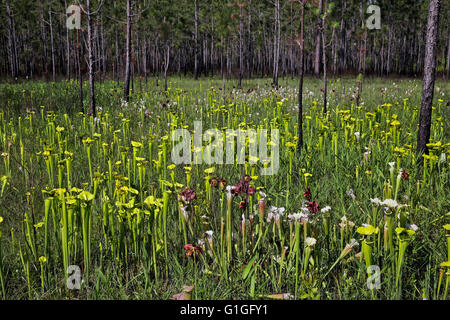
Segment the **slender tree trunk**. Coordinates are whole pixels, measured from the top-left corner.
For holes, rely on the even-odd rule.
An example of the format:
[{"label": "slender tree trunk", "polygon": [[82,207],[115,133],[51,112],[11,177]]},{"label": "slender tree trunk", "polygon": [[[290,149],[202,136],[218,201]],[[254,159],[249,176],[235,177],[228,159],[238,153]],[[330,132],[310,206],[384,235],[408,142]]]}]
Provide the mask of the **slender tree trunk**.
[{"label": "slender tree trunk", "polygon": [[299,156],[303,145],[303,132],[302,128],[303,120],[303,114],[302,94],[303,88],[304,66],[304,60],[303,62],[304,56],[304,12],[305,4],[306,0],[300,0],[301,2],[300,30],[300,35],[298,40],[298,44],[300,49],[299,56],[299,80],[298,103],[299,106],[298,111],[298,145],[297,149]]},{"label": "slender tree trunk", "polygon": [[88,24],[87,28],[88,36],[88,61],[89,83],[89,90],[90,108],[90,112],[95,118],[96,114],[95,87],[94,78],[94,70],[93,44],[92,21],[91,11],[90,0],[87,0],[87,16]]},{"label": "slender tree trunk", "polygon": [[[66,28],[66,51],[67,57],[66,55],[67,71],[67,79],[70,80],[70,37],[69,28]],[[67,8],[67,0],[65,0],[64,3],[65,7],[63,8]]]},{"label": "slender tree trunk", "polygon": [[321,16],[323,12],[323,0],[319,0],[319,14],[317,22],[317,32],[316,39],[315,58],[314,69],[314,73],[317,77],[320,73],[320,66],[321,54],[320,56],[322,44],[321,39],[321,30],[322,26],[321,25],[322,21]]},{"label": "slender tree trunk", "polygon": [[239,88],[242,88],[243,68],[243,42],[244,30],[243,11],[243,4],[239,4],[240,12],[240,17],[239,36],[239,64],[240,68],[239,75]]},{"label": "slender tree trunk", "polygon": [[54,83],[56,80],[56,75],[55,58],[55,54],[54,37],[53,30],[52,15],[51,8],[50,6],[48,10],[49,18],[50,35],[51,43],[51,50],[52,68],[52,79]]},{"label": "slender tree trunk", "polygon": [[327,6],[327,0],[325,0],[324,5],[324,9],[325,13],[323,16],[321,32],[322,40],[322,45],[323,75],[324,96],[323,113],[327,113],[327,74],[326,53],[326,32],[325,34],[326,28]]},{"label": "slender tree trunk", "polygon": [[165,90],[166,92],[168,88],[167,85],[167,73],[169,65],[170,53],[170,42],[168,39],[166,46],[166,56],[165,63],[164,76]]},{"label": "slender tree trunk", "polygon": [[11,10],[10,1],[8,0],[6,2],[6,7],[8,19],[8,26],[9,32],[8,41],[10,53],[11,69],[11,74],[13,78],[16,78],[18,74],[18,70],[16,42],[16,38],[14,22],[13,15]]},{"label": "slender tree trunk", "polygon": [[132,20],[131,13],[131,0],[127,0],[127,13],[126,11],[127,16],[126,37],[126,59],[125,68],[124,91],[124,98],[128,103],[129,99],[130,85],[131,61],[131,22],[132,24],[131,18]]},{"label": "slender tree trunk", "polygon": [[80,111],[83,112],[84,112],[83,93],[83,81],[81,69],[81,51],[79,39],[79,31],[77,28],[77,57],[78,77],[79,83],[80,103]]},{"label": "slender tree trunk", "polygon": [[120,76],[120,62],[119,58],[120,56],[119,49],[118,32],[117,27],[116,25],[114,29],[115,31],[115,47],[116,65],[116,76],[117,82]]},{"label": "slender tree trunk", "polygon": [[275,14],[274,35],[274,59],[273,64],[274,62],[273,69],[273,84],[275,88],[278,88],[278,73],[279,69],[280,49],[280,42],[281,32],[280,27],[281,29],[280,20],[280,0],[276,0],[275,3]]},{"label": "slender tree trunk", "polygon": [[195,80],[198,80],[199,73],[198,70],[198,11],[197,0],[194,0],[194,43],[195,41],[194,48],[194,57],[195,55],[194,68]]},{"label": "slender tree trunk", "polygon": [[450,36],[448,36],[448,44],[447,61],[447,79],[450,79]]},{"label": "slender tree trunk", "polygon": [[432,109],[432,104],[434,93],[434,89],[436,66],[436,53],[438,30],[439,22],[440,0],[430,0],[427,26],[426,41],[423,84],[422,93],[422,100],[420,114],[417,149],[417,153],[428,153],[428,149],[426,145],[429,141],[430,136]]}]

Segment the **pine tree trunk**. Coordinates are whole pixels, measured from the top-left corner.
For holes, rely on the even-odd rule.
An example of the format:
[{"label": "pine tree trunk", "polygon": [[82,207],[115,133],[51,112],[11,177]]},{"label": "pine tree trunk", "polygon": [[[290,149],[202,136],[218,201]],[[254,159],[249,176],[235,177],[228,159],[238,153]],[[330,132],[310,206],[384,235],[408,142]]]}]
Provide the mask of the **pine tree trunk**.
[{"label": "pine tree trunk", "polygon": [[243,19],[243,7],[244,6],[240,5],[240,16],[239,35],[239,64],[240,68],[239,75],[239,88],[242,88],[243,70],[243,44],[243,34],[244,30]]},{"label": "pine tree trunk", "polygon": [[319,0],[319,14],[317,22],[317,28],[316,43],[315,54],[314,73],[317,77],[320,73],[321,47],[322,47],[321,36],[321,25],[322,21],[321,16],[323,12],[323,0]]},{"label": "pine tree trunk", "polygon": [[[66,55],[67,71],[67,79],[70,80],[70,37],[69,28],[66,28],[66,47],[67,53],[66,51],[67,57]],[[65,7],[63,8],[67,8],[67,0],[64,1]]]},{"label": "pine tree trunk", "polygon": [[274,62],[273,69],[273,84],[275,88],[278,88],[278,73],[279,69],[280,47],[280,38],[281,34],[280,25],[280,0],[276,0],[275,3],[275,8],[274,41],[274,59],[273,64]]},{"label": "pine tree trunk", "polygon": [[126,38],[126,59],[125,68],[124,91],[124,98],[128,103],[129,99],[130,85],[131,61],[131,0],[127,0],[127,15]]},{"label": "pine tree trunk", "polygon": [[422,100],[420,114],[417,149],[417,154],[428,153],[428,149],[426,145],[429,141],[430,136],[432,109],[432,104],[434,93],[434,88],[436,68],[436,53],[438,30],[439,22],[440,0],[430,0],[427,26],[425,54],[424,71],[422,94]]},{"label": "pine tree trunk", "polygon": [[447,79],[450,79],[450,36],[448,36],[448,45],[447,62]]},{"label": "pine tree trunk", "polygon": [[323,110],[323,114],[327,113],[327,74],[326,53],[326,33],[325,35],[326,20],[327,12],[326,14],[327,6],[327,0],[325,0],[324,7],[325,14],[323,16],[321,33],[322,39],[322,49],[323,75],[324,95]]},{"label": "pine tree trunk", "polygon": [[167,73],[169,65],[170,53],[170,41],[167,41],[166,48],[167,51],[166,52],[165,66],[164,73],[164,78],[165,90],[166,92],[168,88],[167,85]]},{"label": "pine tree trunk", "polygon": [[95,118],[96,114],[96,106],[95,95],[94,70],[93,44],[92,21],[91,11],[90,0],[87,0],[87,16],[88,24],[87,28],[88,32],[88,62],[89,84],[89,90],[90,108],[90,112]]},{"label": "pine tree trunk", "polygon": [[50,6],[48,10],[49,18],[50,33],[51,43],[51,50],[52,68],[52,79],[54,83],[56,80],[55,54],[54,37],[53,30],[52,15]]},{"label": "pine tree trunk", "polygon": [[299,105],[298,112],[298,144],[297,151],[300,156],[303,145],[303,132],[302,128],[303,120],[303,115],[302,94],[303,88],[304,66],[304,12],[305,4],[306,0],[301,0],[301,5],[300,28],[300,35],[298,40],[298,44],[300,48],[299,57],[299,81],[298,104]]},{"label": "pine tree trunk", "polygon": [[194,68],[195,80],[198,80],[198,75],[199,77],[198,70],[198,11],[197,0],[195,0],[194,3],[194,40],[195,44],[194,51],[195,59],[194,64]]}]

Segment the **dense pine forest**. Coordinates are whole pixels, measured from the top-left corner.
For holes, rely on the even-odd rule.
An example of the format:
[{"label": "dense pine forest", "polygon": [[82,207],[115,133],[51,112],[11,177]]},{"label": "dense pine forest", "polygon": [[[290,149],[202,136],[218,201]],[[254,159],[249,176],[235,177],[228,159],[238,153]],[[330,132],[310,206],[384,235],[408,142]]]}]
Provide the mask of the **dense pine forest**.
[{"label": "dense pine forest", "polygon": [[[0,75],[16,78],[75,79],[79,72],[86,74],[88,70],[88,42],[92,42],[92,65],[96,80],[102,80],[106,78],[121,79],[130,71],[132,78],[154,76],[163,77],[165,73],[197,77],[219,76],[229,78],[273,77],[275,85],[280,77],[296,77],[299,65],[298,39],[300,31],[300,2],[295,0],[248,0],[236,1],[212,0],[98,1],[56,1],[2,0],[1,7],[0,41],[1,45]],[[315,0],[305,2],[304,33],[304,73],[319,75],[323,69],[322,53],[324,49],[330,74],[362,73],[383,76],[396,75],[419,76],[423,70],[428,1],[420,0],[385,0],[371,1],[339,0],[333,1]],[[437,70],[439,74],[449,76],[450,64],[449,1],[442,1],[437,51]],[[81,6],[81,29],[66,29],[67,17],[76,12],[65,12],[72,4]],[[365,23],[372,13],[366,11],[369,3],[380,6],[381,29],[369,29]]]}]

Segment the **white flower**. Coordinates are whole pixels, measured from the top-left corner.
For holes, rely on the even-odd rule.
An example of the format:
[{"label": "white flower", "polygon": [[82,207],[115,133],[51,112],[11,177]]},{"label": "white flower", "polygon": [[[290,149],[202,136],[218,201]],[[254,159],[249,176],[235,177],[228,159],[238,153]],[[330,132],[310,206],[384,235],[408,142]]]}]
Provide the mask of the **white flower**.
[{"label": "white flower", "polygon": [[278,208],[274,206],[270,206],[267,218],[267,222],[269,222],[269,223],[273,220],[276,222],[278,222],[280,218],[284,215],[285,208],[282,207]]},{"label": "white flower", "polygon": [[307,219],[309,217],[303,213],[294,213],[289,215],[288,214],[288,219],[293,222],[300,222],[302,218],[303,219]]},{"label": "white flower", "polygon": [[227,199],[231,199],[233,195],[232,194],[232,190],[236,190],[234,189],[237,187],[233,186],[230,185],[226,187],[227,197]]},{"label": "white flower", "polygon": [[325,213],[331,210],[331,207],[329,206],[325,206],[325,207],[321,209],[321,213]]},{"label": "white flower", "polygon": [[378,206],[382,205],[382,201],[380,199],[376,198],[372,199],[371,197],[370,200],[373,204],[374,204]]},{"label": "white flower", "polygon": [[205,233],[207,237],[209,242],[211,242],[213,239],[213,231],[211,230],[206,231]]},{"label": "white flower", "polygon": [[356,197],[354,193],[353,189],[351,189],[347,191],[347,195],[351,197],[353,199],[357,198]]},{"label": "white flower", "polygon": [[356,138],[357,141],[361,140],[360,139],[360,132],[355,132],[354,134]]},{"label": "white flower", "polygon": [[395,165],[395,162],[389,162],[388,164],[390,168],[389,169],[390,172],[393,173]]},{"label": "white flower", "polygon": [[186,220],[187,218],[188,220],[189,213],[190,212],[188,212],[186,207],[181,206],[180,208],[181,208],[182,213]]},{"label": "white flower", "polygon": [[349,244],[347,244],[347,246],[353,249],[354,248],[358,247],[359,245],[360,244],[356,241],[357,240],[352,238]]},{"label": "white flower", "polygon": [[394,209],[398,207],[399,205],[397,201],[392,199],[385,199],[381,204],[386,206],[391,209]]},{"label": "white flower", "polygon": [[406,227],[408,229],[415,231],[415,232],[419,229],[417,225],[413,224],[407,224]]},{"label": "white flower", "polygon": [[441,163],[445,163],[446,161],[446,154],[445,153],[441,153],[441,155],[439,161]]},{"label": "white flower", "polygon": [[305,240],[305,246],[308,247],[313,247],[317,242],[317,240],[316,239],[311,237],[307,237]]}]

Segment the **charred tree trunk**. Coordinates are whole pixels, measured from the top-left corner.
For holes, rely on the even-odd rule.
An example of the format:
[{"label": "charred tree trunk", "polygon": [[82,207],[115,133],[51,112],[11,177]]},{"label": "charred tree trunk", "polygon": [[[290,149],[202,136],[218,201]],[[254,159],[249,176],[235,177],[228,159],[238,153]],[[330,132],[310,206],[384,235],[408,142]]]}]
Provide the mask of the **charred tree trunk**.
[{"label": "charred tree trunk", "polygon": [[447,79],[450,79],[450,36],[448,36],[448,44],[447,61]]},{"label": "charred tree trunk", "polygon": [[430,0],[427,26],[424,71],[422,94],[422,100],[420,114],[417,149],[417,154],[428,153],[428,149],[426,145],[429,141],[430,136],[432,109],[432,104],[434,93],[434,88],[436,68],[436,52],[439,21],[440,0]]}]

